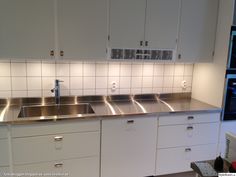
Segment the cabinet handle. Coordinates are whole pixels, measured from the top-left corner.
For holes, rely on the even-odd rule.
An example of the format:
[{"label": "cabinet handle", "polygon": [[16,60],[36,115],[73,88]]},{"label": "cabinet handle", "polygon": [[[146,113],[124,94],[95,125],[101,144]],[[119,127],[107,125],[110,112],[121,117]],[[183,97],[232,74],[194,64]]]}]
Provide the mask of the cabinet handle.
[{"label": "cabinet handle", "polygon": [[188,116],[188,120],[193,120],[194,118],[194,116]]},{"label": "cabinet handle", "polygon": [[182,59],[180,58],[182,57],[180,53],[178,56],[178,59]]},{"label": "cabinet handle", "polygon": [[185,152],[190,152],[191,150],[191,148],[185,148]]},{"label": "cabinet handle", "polygon": [[145,46],[148,46],[148,41],[145,41]]},{"label": "cabinet handle", "polygon": [[193,126],[189,126],[188,125],[187,130],[193,130],[194,129]]},{"label": "cabinet handle", "polygon": [[53,140],[58,141],[62,141],[63,140],[63,136],[57,136],[53,138],[55,139]]},{"label": "cabinet handle", "polygon": [[64,50],[63,52],[61,49],[60,54],[61,57],[64,56]]},{"label": "cabinet handle", "polygon": [[51,50],[50,52],[50,56],[53,57],[54,55],[54,50]]},{"label": "cabinet handle", "polygon": [[143,46],[143,41],[140,41],[140,46]]},{"label": "cabinet handle", "polygon": [[60,168],[63,166],[63,163],[57,163],[53,165],[55,166],[53,167]]},{"label": "cabinet handle", "polygon": [[129,120],[128,119],[127,124],[133,124],[134,122],[134,120]]}]

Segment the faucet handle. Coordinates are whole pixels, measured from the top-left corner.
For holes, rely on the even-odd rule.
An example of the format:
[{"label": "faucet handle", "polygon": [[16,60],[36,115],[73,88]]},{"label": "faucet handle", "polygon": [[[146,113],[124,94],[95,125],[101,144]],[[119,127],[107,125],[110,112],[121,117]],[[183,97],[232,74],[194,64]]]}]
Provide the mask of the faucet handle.
[{"label": "faucet handle", "polygon": [[55,89],[56,88],[54,88],[50,90],[53,94],[55,90]]}]

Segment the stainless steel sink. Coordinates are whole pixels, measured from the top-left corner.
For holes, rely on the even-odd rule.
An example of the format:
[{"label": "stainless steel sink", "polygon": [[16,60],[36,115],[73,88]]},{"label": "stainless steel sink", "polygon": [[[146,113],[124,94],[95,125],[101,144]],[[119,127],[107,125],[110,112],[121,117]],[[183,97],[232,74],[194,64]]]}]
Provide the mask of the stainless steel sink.
[{"label": "stainless steel sink", "polygon": [[41,106],[43,105],[35,106],[25,106],[21,107],[21,110],[18,116],[19,118],[32,117],[51,116],[69,115],[88,114],[94,114],[94,110],[92,108],[90,104],[83,103],[85,104],[67,104],[53,105],[49,105]]}]

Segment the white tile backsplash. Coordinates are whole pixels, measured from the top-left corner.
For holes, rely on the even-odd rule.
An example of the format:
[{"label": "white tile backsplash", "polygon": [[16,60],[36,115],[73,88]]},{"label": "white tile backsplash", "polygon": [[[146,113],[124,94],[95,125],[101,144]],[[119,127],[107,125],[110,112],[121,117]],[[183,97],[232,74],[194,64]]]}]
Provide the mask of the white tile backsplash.
[{"label": "white tile backsplash", "polygon": [[[5,83],[0,85],[0,97],[27,97],[53,96],[50,90],[54,87],[55,79],[64,80],[61,84],[61,95],[93,95],[122,94],[159,93],[191,92],[193,68],[193,64],[156,63],[118,62],[71,62],[65,61],[61,62],[49,61],[26,61],[18,62],[17,60],[13,61],[8,61],[0,62],[0,83]],[[182,90],[181,86],[183,80],[187,80],[187,88]],[[116,90],[111,90],[113,80],[116,84]]]}]

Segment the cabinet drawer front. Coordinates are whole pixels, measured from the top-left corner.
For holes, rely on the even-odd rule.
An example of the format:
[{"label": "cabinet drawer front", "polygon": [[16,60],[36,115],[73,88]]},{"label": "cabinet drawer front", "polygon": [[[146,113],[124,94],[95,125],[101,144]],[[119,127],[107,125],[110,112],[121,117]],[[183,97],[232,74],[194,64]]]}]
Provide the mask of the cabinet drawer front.
[{"label": "cabinet drawer front", "polygon": [[[216,154],[217,144],[211,144],[209,145],[194,146],[186,147],[171,148],[165,149],[159,149],[157,152],[157,158],[156,175],[162,175],[166,174],[177,173],[191,170],[190,165],[191,162],[196,161],[207,160],[211,160],[215,158]],[[172,158],[167,158],[170,157]]]},{"label": "cabinet drawer front", "polygon": [[0,139],[7,138],[8,137],[7,134],[7,127],[5,126],[0,126]]},{"label": "cabinet drawer front", "polygon": [[220,113],[205,113],[193,114],[189,113],[191,114],[185,114],[179,115],[175,114],[173,115],[163,116],[159,117],[159,125],[175,125],[182,124],[199,123],[217,122],[221,121],[220,120]]},{"label": "cabinet drawer front", "polygon": [[[42,175],[46,177],[51,177],[50,174],[55,173],[62,173],[66,175],[68,174],[69,177],[99,177],[99,158],[97,157],[91,157],[87,158],[81,158],[77,159],[63,160],[48,162],[39,163],[23,165],[18,165],[14,166],[14,172],[17,173],[42,173]],[[47,176],[46,173],[50,173]],[[21,176],[24,177],[28,177],[26,176]]]},{"label": "cabinet drawer front", "polygon": [[219,123],[206,123],[202,124],[182,125],[160,126],[158,129],[158,148],[176,147],[180,146],[191,145],[206,144],[215,143],[218,141]]},{"label": "cabinet drawer front", "polygon": [[8,139],[0,139],[0,166],[9,166],[9,152],[8,143]]},{"label": "cabinet drawer front", "polygon": [[34,137],[14,138],[12,142],[13,150],[13,160],[14,164],[23,164],[37,162],[51,161],[53,160],[73,158],[92,156],[99,156],[100,140],[100,136],[99,132],[85,132],[83,133],[62,134],[58,135],[40,136]]},{"label": "cabinet drawer front", "polygon": [[95,131],[99,131],[100,129],[100,121],[61,121],[59,122],[55,122],[39,123],[28,125],[14,125],[12,128],[12,137],[19,137],[30,136],[45,135],[52,134],[65,133],[82,132]]}]

